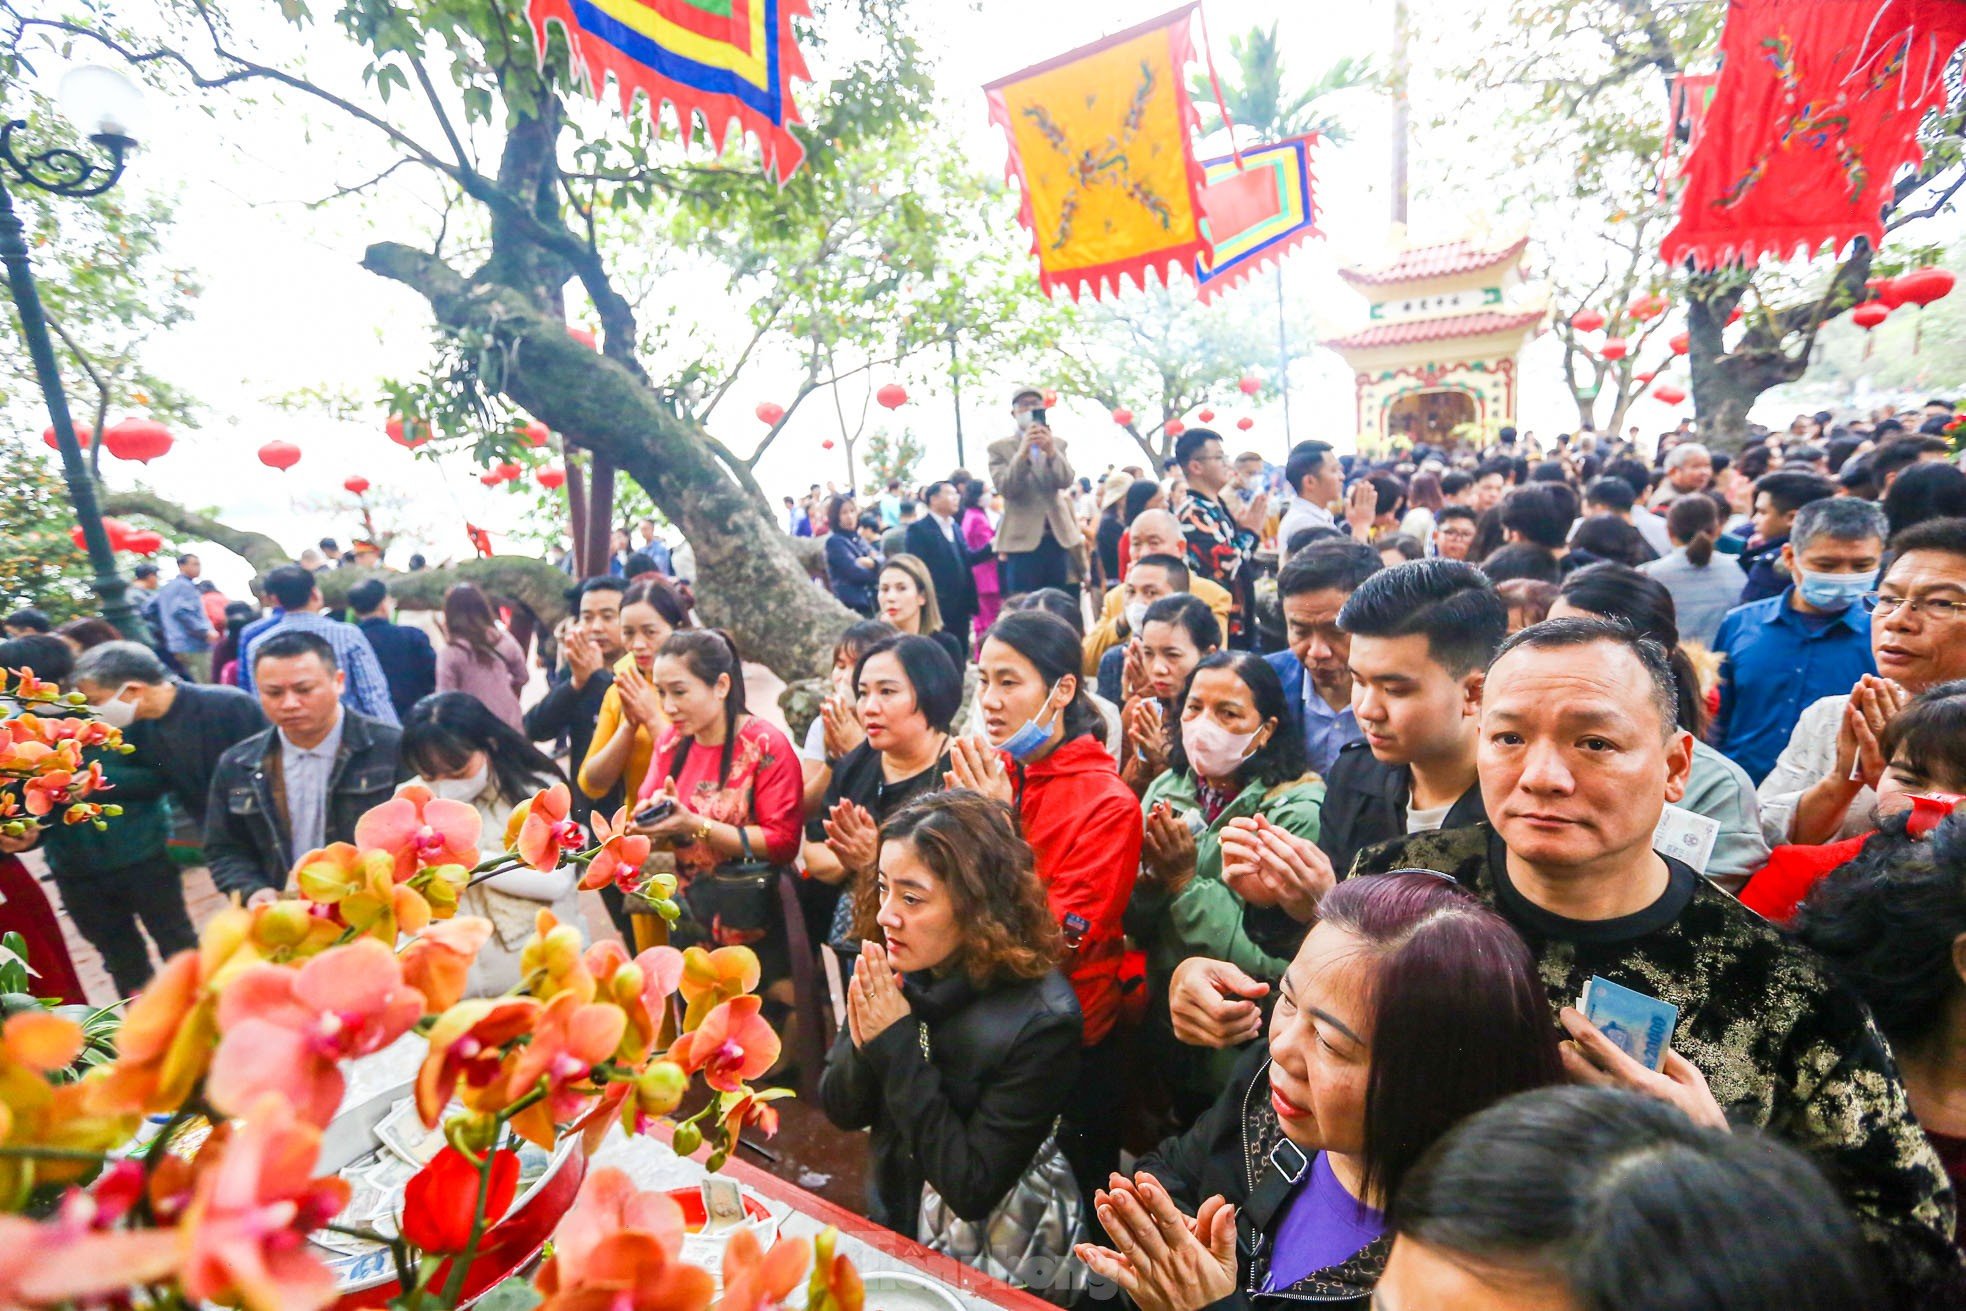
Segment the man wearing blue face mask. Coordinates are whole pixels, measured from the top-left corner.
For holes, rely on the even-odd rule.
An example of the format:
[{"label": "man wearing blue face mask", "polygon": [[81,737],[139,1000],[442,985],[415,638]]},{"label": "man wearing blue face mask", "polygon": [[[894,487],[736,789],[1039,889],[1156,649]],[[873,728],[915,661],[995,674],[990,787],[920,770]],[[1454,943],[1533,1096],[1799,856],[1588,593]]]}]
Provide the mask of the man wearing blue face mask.
[{"label": "man wearing blue face mask", "polygon": [[1872,587],[1882,559],[1887,520],[1877,505],[1848,496],[1814,501],[1797,512],[1782,559],[1793,582],[1778,595],[1735,608],[1723,620],[1713,647],[1722,658],[1719,712],[1714,723],[1714,744],[1759,783],[1771,771],[1804,709],[1821,698],[1845,692],[1864,675],[1876,673],[1870,642],[1871,615],[1858,601]]}]

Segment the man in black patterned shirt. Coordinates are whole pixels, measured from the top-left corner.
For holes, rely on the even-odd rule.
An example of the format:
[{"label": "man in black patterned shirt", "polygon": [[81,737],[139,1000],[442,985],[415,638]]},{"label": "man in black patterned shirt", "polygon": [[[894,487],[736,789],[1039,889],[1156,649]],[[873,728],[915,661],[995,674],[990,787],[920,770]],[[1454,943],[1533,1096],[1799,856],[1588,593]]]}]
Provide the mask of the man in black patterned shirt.
[{"label": "man in black patterned shirt", "polygon": [[[1483,694],[1478,766],[1489,823],[1396,839],[1360,853],[1353,876],[1417,867],[1448,874],[1503,912],[1537,953],[1542,978],[1570,1036],[1565,1064],[1580,1081],[1618,1083],[1780,1138],[1810,1154],[1853,1211],[1897,1307],[1966,1306],[1966,1276],[1951,1240],[1955,1203],[1943,1169],[1912,1115],[1890,1051],[1861,1001],[1831,978],[1825,965],[1678,861],[1653,851],[1653,832],[1665,804],[1682,796],[1691,765],[1691,736],[1676,727],[1672,678],[1663,649],[1605,621],[1573,619],[1534,625],[1509,640],[1489,667]],[[1594,974],[1676,1005],[1678,1017],[1665,1073],[1601,1054],[1588,1024],[1572,1008]]]}]

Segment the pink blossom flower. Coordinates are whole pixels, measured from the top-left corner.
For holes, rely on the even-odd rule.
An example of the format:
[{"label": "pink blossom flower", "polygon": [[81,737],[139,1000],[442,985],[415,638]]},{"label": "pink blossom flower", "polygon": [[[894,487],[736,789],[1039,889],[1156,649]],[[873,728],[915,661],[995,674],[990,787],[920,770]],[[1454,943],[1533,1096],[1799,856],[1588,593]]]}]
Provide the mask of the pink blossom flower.
[{"label": "pink blossom flower", "polygon": [[618,814],[614,826],[597,811],[591,819],[602,846],[589,864],[578,886],[584,890],[594,890],[613,884],[625,891],[635,890],[643,864],[647,861],[651,848],[649,837],[628,831],[625,812]]},{"label": "pink blossom flower", "polygon": [[308,960],[298,969],[261,964],[240,973],[222,992],[219,1005],[220,1042],[207,1079],[207,1092],[216,1107],[236,1114],[266,1092],[283,1094],[305,1120],[325,1127],[339,1105],[345,1084],[337,1062],[377,1051],[407,1031],[425,1012],[424,996],[404,982],[401,965],[393,951],[374,939],[361,938]]},{"label": "pink blossom flower", "polygon": [[462,998],[471,963],[489,939],[492,929],[491,921],[478,917],[467,916],[431,923],[403,949],[400,956],[405,981],[424,995],[426,1011],[439,1012],[448,1010]]},{"label": "pink blossom flower", "polygon": [[349,1184],[336,1177],[313,1177],[320,1141],[320,1129],[301,1120],[275,1091],[256,1098],[222,1149],[216,1167],[201,1171],[180,1232],[183,1242],[182,1288],[193,1301],[237,1301],[253,1311],[306,1311],[332,1303],[338,1294],[333,1274],[307,1250],[305,1236],[336,1216],[348,1202]]},{"label": "pink blossom flower", "polygon": [[357,822],[354,843],[364,850],[385,850],[393,855],[396,881],[404,882],[424,867],[448,864],[470,867],[479,863],[478,843],[483,820],[476,808],[468,803],[436,797],[423,785],[404,786],[394,798],[369,810]]},{"label": "pink blossom flower", "polygon": [[462,1000],[441,1014],[427,1035],[428,1053],[419,1070],[414,1096],[423,1124],[434,1128],[454,1093],[463,1085],[462,1100],[475,1111],[497,1111],[505,1107],[503,1077],[506,1045],[533,1029],[544,1007],[531,997]]},{"label": "pink blossom flower", "polygon": [[599,1091],[590,1080],[591,1068],[608,1060],[618,1048],[628,1021],[618,1006],[584,1002],[572,993],[562,993],[549,1001],[532,1032],[531,1041],[512,1056],[505,1093],[507,1106],[544,1084],[547,1096],[511,1118],[511,1129],[549,1151],[556,1138],[556,1123],[571,1121]]},{"label": "pink blossom flower", "polygon": [[765,1073],[777,1060],[781,1047],[779,1036],[761,1016],[762,998],[749,994],[733,998],[713,1009],[698,1028],[679,1037],[668,1056],[690,1074],[701,1072],[710,1086],[722,1092],[736,1092],[742,1084]]},{"label": "pink blossom flower", "polygon": [[102,1230],[74,1225],[65,1216],[46,1224],[13,1215],[0,1216],[0,1306],[35,1307],[116,1300],[134,1286],[165,1280],[175,1272],[179,1259],[179,1237],[171,1230]]},{"label": "pink blossom flower", "polygon": [[557,869],[566,852],[582,849],[584,838],[580,826],[569,818],[571,801],[569,789],[564,783],[558,783],[541,791],[515,809],[507,825],[506,845],[528,865],[540,871]]}]

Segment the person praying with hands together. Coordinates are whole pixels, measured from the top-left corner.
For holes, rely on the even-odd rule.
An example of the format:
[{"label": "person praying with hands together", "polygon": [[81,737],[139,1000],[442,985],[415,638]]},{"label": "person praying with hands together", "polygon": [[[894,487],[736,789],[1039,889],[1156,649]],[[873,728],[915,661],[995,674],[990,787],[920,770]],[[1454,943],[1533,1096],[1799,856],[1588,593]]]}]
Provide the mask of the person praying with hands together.
[{"label": "person praying with hands together", "polygon": [[589,748],[578,769],[577,780],[582,794],[601,804],[619,787],[625,797],[640,793],[650,764],[656,740],[668,726],[650,678],[658,651],[670,635],[687,625],[687,608],[672,586],[659,577],[632,584],[620,597],[619,626],[626,653],[613,664],[613,680],[602,700]]},{"label": "person praying with hands together", "polygon": [[[968,791],[920,795],[889,817],[880,833],[877,895],[857,907],[855,927],[865,939],[847,991],[845,1024],[834,1042],[819,1089],[820,1105],[835,1126],[871,1129],[870,1218],[931,1245],[945,1234],[921,1231],[920,1217],[982,1222],[1016,1186],[1068,1103],[1080,1057],[1082,1019],[1072,988],[1054,967],[1066,950],[1009,807]],[[1057,1266],[1067,1252],[1033,1252]],[[1038,1284],[1043,1271],[1006,1272]]]},{"label": "person praying with hands together", "polygon": [[1175,702],[1197,665],[1220,647],[1223,632],[1209,608],[1194,595],[1180,594],[1159,599],[1148,608],[1139,633],[1130,643],[1122,712],[1123,728],[1121,777],[1137,796],[1145,796],[1151,784],[1169,769],[1171,738],[1169,726],[1175,722]]},{"label": "person praying with hands together", "polygon": [[1064,620],[1043,611],[1016,611],[1001,616],[979,648],[977,697],[986,736],[953,742],[948,786],[973,790],[1014,805],[1067,950],[1061,969],[1074,986],[1083,1011],[1087,1058],[1068,1106],[1061,1145],[1087,1193],[1118,1160],[1120,1084],[1109,1043],[1120,1005],[1119,971],[1124,948],[1122,918],[1138,872],[1142,838],[1140,810],[1102,742],[1104,722],[1084,690],[1078,636]]}]

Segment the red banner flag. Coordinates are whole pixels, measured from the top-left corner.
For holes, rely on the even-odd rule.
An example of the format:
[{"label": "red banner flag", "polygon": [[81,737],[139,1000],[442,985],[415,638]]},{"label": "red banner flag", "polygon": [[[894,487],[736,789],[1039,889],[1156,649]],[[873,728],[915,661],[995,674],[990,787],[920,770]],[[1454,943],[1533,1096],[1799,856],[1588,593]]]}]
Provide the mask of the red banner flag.
[{"label": "red banner flag", "polygon": [[1953,52],[1966,40],[1966,5],[1956,0],[1731,0],[1722,39],[1722,70],[1702,131],[1687,158],[1679,221],[1661,247],[1668,264],[1689,260],[1703,270],[1730,263],[1751,265],[1765,256],[1812,255],[1827,243],[1840,250],[1856,237],[1883,240],[1882,211],[1899,168],[1923,157],[1914,135],[1925,114],[1945,100],[1944,71]]}]

